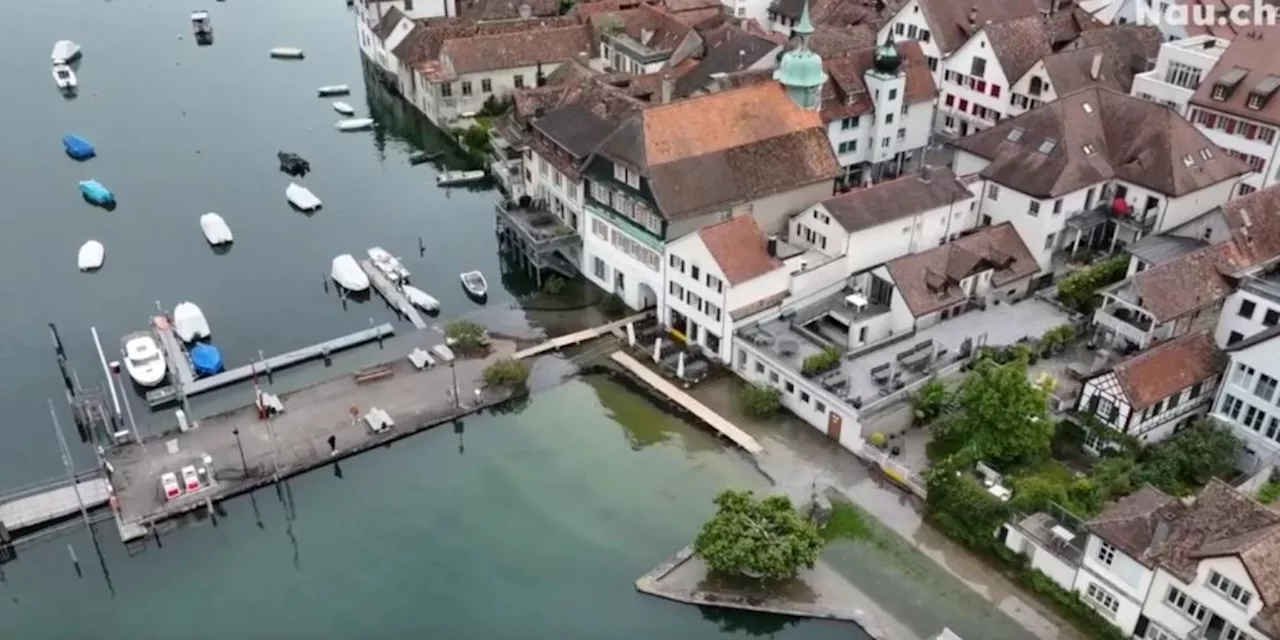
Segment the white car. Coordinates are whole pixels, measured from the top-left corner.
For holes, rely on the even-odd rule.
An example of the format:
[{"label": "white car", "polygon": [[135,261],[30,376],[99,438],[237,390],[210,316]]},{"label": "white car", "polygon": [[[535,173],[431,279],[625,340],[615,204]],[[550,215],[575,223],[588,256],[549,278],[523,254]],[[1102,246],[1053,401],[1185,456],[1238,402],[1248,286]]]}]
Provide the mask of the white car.
[{"label": "white car", "polygon": [[182,490],[174,473],[169,472],[163,474],[160,479],[160,484],[166,500],[174,500],[182,496]]},{"label": "white car", "polygon": [[185,466],[181,470],[185,490],[189,493],[199,491],[202,487],[195,466]]}]

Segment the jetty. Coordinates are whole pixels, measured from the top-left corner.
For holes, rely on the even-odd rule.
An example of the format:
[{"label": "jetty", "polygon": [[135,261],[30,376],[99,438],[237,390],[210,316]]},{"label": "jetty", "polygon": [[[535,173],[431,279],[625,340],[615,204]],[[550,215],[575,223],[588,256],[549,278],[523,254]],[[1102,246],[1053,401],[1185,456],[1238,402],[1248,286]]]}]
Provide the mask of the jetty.
[{"label": "jetty", "polygon": [[390,281],[383,272],[375,267],[371,260],[361,260],[358,264],[368,277],[373,287],[386,302],[402,316],[406,318],[418,330],[426,329],[428,325],[419,313],[417,309],[396,284]]},{"label": "jetty", "polygon": [[649,312],[645,311],[599,326],[552,338],[531,347],[522,350],[514,354],[513,358],[519,360],[539,355],[594,339],[648,317]]},{"label": "jetty", "polygon": [[69,517],[79,514],[82,505],[87,511],[106,505],[111,495],[111,488],[106,479],[99,476],[96,471],[77,478],[77,484],[72,485],[68,479],[43,484],[0,497],[0,528],[15,535],[50,525]]},{"label": "jetty", "polygon": [[668,381],[645,365],[624,352],[618,351],[611,354],[611,358],[646,384],[691,413],[703,422],[750,454],[757,455],[764,453],[764,448],[756,439],[691,396]]},{"label": "jetty", "polygon": [[375,341],[380,341],[395,334],[395,328],[389,323],[383,324],[257,361],[207,377],[196,378],[185,348],[174,332],[172,323],[161,317],[153,320],[152,327],[166,356],[173,381],[172,385],[149,391],[146,395],[147,404],[153,409],[197,395],[249,380],[258,374],[267,374]]}]

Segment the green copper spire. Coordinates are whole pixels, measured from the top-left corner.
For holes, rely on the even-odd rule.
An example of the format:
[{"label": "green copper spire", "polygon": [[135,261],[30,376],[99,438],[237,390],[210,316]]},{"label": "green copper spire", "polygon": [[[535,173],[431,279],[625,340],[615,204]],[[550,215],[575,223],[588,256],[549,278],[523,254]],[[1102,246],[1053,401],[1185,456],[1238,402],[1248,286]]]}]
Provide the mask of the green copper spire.
[{"label": "green copper spire", "polygon": [[793,101],[804,109],[817,110],[821,105],[821,90],[827,79],[822,60],[820,56],[808,48],[808,39],[814,30],[809,15],[809,3],[805,1],[800,20],[793,33],[799,37],[799,41],[794,48],[783,55],[778,68],[773,75],[774,79],[783,85]]},{"label": "green copper spire", "polygon": [[802,36],[806,41],[804,43],[807,47],[807,36],[811,35],[814,31],[810,16],[809,4],[808,0],[805,0],[803,7],[801,16],[798,25],[794,28],[793,33]]}]

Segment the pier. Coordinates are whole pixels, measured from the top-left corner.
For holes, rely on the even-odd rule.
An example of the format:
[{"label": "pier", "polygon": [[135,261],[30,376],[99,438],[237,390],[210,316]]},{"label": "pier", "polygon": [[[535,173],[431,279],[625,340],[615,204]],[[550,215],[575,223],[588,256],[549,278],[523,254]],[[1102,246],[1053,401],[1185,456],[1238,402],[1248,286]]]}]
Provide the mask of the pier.
[{"label": "pier", "polygon": [[648,317],[649,311],[638,313],[622,319],[599,326],[553,338],[515,353],[512,358],[519,360],[535,356],[594,339]]},{"label": "pier", "polygon": [[366,274],[374,288],[384,300],[402,316],[408,319],[411,324],[418,330],[426,329],[428,325],[419,313],[417,308],[407,299],[402,290],[381,271],[374,266],[371,260],[360,260],[359,265]]},{"label": "pier", "polygon": [[112,490],[106,479],[89,474],[90,478],[81,480],[74,486],[68,481],[60,481],[46,484],[17,492],[11,496],[0,496],[0,529],[5,529],[14,534],[46,526],[79,513],[82,505],[87,511],[107,504]]},{"label": "pier", "polygon": [[154,408],[250,379],[256,374],[279,371],[313,359],[319,358],[394,335],[394,327],[387,323],[274,356],[203,378],[196,378],[185,348],[174,332],[170,322],[153,322],[153,328],[166,355],[174,382],[172,386],[150,391],[146,395],[147,404]]}]

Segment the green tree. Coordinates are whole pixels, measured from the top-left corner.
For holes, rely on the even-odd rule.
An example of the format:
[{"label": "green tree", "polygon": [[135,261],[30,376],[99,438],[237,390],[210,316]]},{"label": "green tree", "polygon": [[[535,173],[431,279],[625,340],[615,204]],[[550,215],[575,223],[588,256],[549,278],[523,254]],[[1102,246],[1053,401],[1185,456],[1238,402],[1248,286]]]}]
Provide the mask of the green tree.
[{"label": "green tree", "polygon": [[473,321],[467,320],[457,320],[447,324],[445,328],[445,336],[453,347],[461,351],[469,353],[481,352],[487,350],[489,343],[487,332],[483,326]]},{"label": "green tree", "polygon": [[757,384],[749,384],[743,388],[740,394],[740,400],[745,411],[756,417],[771,417],[781,409],[781,391],[773,387]]},{"label": "green tree", "polygon": [[716,497],[717,512],[703,527],[694,542],[694,550],[714,571],[763,579],[783,579],[795,577],[801,568],[813,568],[824,545],[824,540],[817,526],[796,510],[787,496],[775,495],[758,500],[751,491],[726,490]]},{"label": "green tree", "polygon": [[981,460],[1005,470],[1038,462],[1048,457],[1055,428],[1048,415],[1047,393],[1028,380],[1025,361],[1017,360],[1003,365],[987,360],[980,360],[955,393],[955,408],[932,425],[933,435],[942,445],[940,450],[957,451],[963,448],[971,460]]},{"label": "green tree", "polygon": [[1141,468],[1138,474],[1140,483],[1148,483],[1173,495],[1186,495],[1205,485],[1210,479],[1226,477],[1235,469],[1235,462],[1242,444],[1230,431],[1211,419],[1198,421],[1176,433],[1171,437],[1146,450],[1140,460]]},{"label": "green tree", "polygon": [[521,387],[525,384],[530,374],[530,366],[524,362],[510,358],[503,358],[489,365],[483,372],[483,377],[486,384],[492,386]]},{"label": "green tree", "polygon": [[1092,312],[1097,303],[1098,297],[1097,292],[1099,288],[1122,280],[1127,272],[1129,261],[1128,255],[1116,255],[1074,272],[1060,281],[1057,288],[1059,301],[1065,305],[1084,313]]},{"label": "green tree", "polygon": [[941,464],[926,472],[927,495],[926,500],[929,518],[940,530],[978,549],[988,550],[993,547],[995,531],[1011,517],[1011,506],[993,496],[972,474],[961,472],[956,464]]},{"label": "green tree", "polygon": [[913,416],[917,424],[928,424],[940,417],[952,405],[953,397],[942,382],[936,378],[932,378],[923,385],[911,399],[911,404],[913,411]]}]

